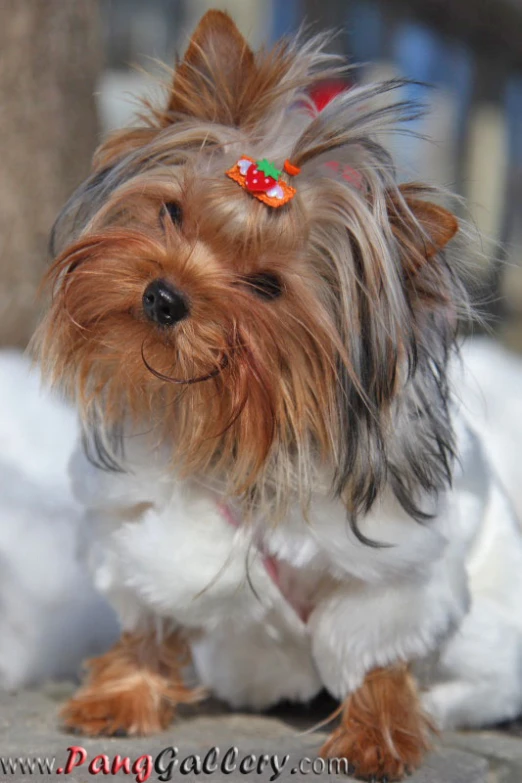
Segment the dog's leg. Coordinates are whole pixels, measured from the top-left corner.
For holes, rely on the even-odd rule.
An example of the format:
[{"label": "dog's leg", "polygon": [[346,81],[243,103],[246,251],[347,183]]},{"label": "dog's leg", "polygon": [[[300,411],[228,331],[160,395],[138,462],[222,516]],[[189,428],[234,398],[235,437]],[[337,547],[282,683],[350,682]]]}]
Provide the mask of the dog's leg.
[{"label": "dog's leg", "polygon": [[173,633],[159,641],[155,633],[146,634],[124,633],[119,641],[109,652],[88,662],[89,673],[86,683],[61,711],[65,729],[88,735],[113,734],[146,735],[158,732],[166,728],[173,718],[177,704],[194,702],[201,697],[201,691],[189,689],[182,681],[182,669],[190,660],[187,645],[178,633]]},{"label": "dog's leg", "polygon": [[376,669],[367,675],[362,685],[344,701],[340,724],[332,733],[320,750],[323,758],[345,758],[353,769],[355,776],[364,780],[389,781],[400,780],[403,776],[419,766],[429,745],[430,721],[422,712],[415,682],[404,664],[393,667]]}]

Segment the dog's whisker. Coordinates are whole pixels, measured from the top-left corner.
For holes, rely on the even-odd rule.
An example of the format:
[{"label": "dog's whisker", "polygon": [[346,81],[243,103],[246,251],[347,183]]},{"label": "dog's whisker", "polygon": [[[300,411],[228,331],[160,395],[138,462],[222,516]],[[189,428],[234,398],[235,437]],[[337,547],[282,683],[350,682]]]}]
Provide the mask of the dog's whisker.
[{"label": "dog's whisker", "polygon": [[181,385],[190,385],[207,381],[217,377],[228,366],[229,360],[227,355],[223,354],[217,367],[205,374],[185,379],[178,378],[164,374],[152,367],[146,358],[144,352],[144,344],[142,344],[141,351],[141,355],[144,365],[150,373],[160,380],[170,383]]}]

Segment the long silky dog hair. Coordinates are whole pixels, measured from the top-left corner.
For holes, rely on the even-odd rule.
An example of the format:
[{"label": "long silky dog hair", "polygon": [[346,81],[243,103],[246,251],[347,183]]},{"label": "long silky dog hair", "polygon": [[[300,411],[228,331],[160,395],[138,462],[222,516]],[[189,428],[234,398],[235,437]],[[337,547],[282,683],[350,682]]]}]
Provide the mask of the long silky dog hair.
[{"label": "long silky dog hair", "polygon": [[[173,469],[184,475],[202,475],[249,510],[260,510],[279,520],[292,497],[305,506],[318,485],[340,497],[355,528],[358,515],[369,510],[387,482],[407,512],[420,520],[428,513],[419,499],[425,492],[434,494],[451,481],[453,437],[448,408],[447,366],[465,296],[446,246],[458,230],[456,218],[436,202],[438,193],[417,183],[399,184],[390,156],[378,137],[418,111],[400,98],[403,83],[397,80],[346,90],[319,112],[308,95],[324,79],[339,78],[346,66],[326,50],[326,36],[285,41],[255,56],[224,13],[214,12],[211,24],[201,24],[173,78],[164,107],[148,106],[141,126],[112,134],[96,152],[92,175],[69,200],[53,231],[53,262],[48,275],[53,300],[35,340],[46,373],[78,403],[91,444],[109,468],[118,469],[124,434],[146,425],[158,442],[170,444]],[[272,210],[237,186],[225,173],[242,155],[291,162],[302,171],[292,182],[298,192],[286,206]],[[161,328],[147,320],[143,306],[144,289],[156,278],[171,281],[182,294],[187,311],[174,327]]]}]

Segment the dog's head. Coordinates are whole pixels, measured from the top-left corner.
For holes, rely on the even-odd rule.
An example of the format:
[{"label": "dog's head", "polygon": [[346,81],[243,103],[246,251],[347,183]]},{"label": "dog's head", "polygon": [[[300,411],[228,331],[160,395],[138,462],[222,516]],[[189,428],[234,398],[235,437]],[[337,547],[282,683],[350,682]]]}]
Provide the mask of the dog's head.
[{"label": "dog's head", "polygon": [[[430,201],[420,184],[398,186],[390,157],[378,141],[378,133],[410,111],[409,106],[384,100],[399,86],[396,82],[341,92],[319,113],[308,97],[313,86],[326,78],[338,78],[343,64],[324,51],[321,38],[306,42],[285,41],[255,56],[227,14],[213,10],[203,17],[175,74],[165,106],[149,109],[144,127],[124,130],[109,138],[96,153],[93,174],[73,197],[58,220],[55,232],[56,257],[49,274],[54,298],[36,339],[44,367],[76,400],[87,422],[101,421],[106,430],[144,422],[171,444],[178,469],[222,478],[227,492],[259,501],[271,493],[280,499],[294,489],[306,494],[323,468],[333,476],[333,486],[352,511],[367,509],[388,478],[406,504],[417,483],[435,489],[446,477],[452,437],[446,413],[444,367],[455,328],[458,284],[441,251],[458,229],[454,216]],[[283,206],[269,206],[237,183],[246,173],[249,159],[266,162],[284,192],[297,191]],[[225,174],[244,164],[235,180]]]}]

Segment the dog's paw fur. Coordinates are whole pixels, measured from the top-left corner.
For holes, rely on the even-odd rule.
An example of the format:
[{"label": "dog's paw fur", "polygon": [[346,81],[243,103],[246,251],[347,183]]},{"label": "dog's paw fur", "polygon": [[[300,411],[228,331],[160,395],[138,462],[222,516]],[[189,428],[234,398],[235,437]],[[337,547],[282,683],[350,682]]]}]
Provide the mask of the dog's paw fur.
[{"label": "dog's paw fur", "polygon": [[200,690],[189,688],[183,683],[180,672],[185,650],[177,634],[158,645],[154,639],[125,633],[119,643],[107,653],[88,662],[89,676],[86,683],[71,700],[66,703],[61,713],[63,728],[68,731],[89,736],[107,735],[116,736],[128,735],[133,736],[154,734],[164,730],[173,720],[177,704],[194,702],[203,696]]},{"label": "dog's paw fur", "polygon": [[429,736],[432,729],[431,723],[421,710],[415,683],[405,666],[391,669],[379,669],[369,674],[360,688],[345,701],[340,725],[334,730],[321,749],[320,754],[323,758],[345,758],[356,778],[383,783],[400,780],[419,766],[425,753],[429,748]]},{"label": "dog's paw fur", "polygon": [[109,735],[113,736],[146,735],[157,733],[168,727],[174,716],[175,708],[161,693],[162,689],[160,683],[148,682],[144,676],[127,688],[122,681],[121,689],[112,691],[100,687],[94,682],[92,686],[82,688],[76,696],[67,702],[61,713],[64,729],[76,733],[90,736]]}]

